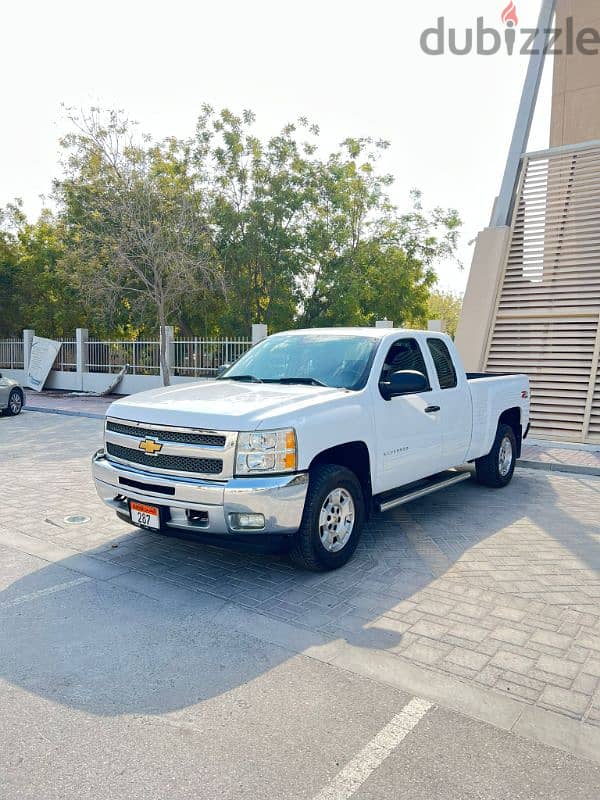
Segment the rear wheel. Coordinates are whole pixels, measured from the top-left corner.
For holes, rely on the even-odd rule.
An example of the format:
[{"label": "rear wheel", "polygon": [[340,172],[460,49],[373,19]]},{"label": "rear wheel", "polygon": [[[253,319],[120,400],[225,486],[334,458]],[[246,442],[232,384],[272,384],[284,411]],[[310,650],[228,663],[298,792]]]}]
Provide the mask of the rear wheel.
[{"label": "rear wheel", "polygon": [[290,554],[291,560],[297,565],[313,571],[333,570],[344,565],[353,555],[361,535],[365,517],[365,503],[361,485],[354,473],[344,467],[326,464],[313,467],[310,473],[308,490],[301,527],[294,536]]},{"label": "rear wheel", "polygon": [[15,387],[10,393],[8,401],[8,405],[5,411],[6,414],[10,416],[14,416],[18,415],[21,411],[23,406],[23,396],[21,390]]},{"label": "rear wheel", "polygon": [[476,475],[478,482],[489,487],[498,488],[506,486],[512,479],[516,463],[517,443],[513,428],[505,424],[499,424],[491,452],[486,456],[476,460]]}]

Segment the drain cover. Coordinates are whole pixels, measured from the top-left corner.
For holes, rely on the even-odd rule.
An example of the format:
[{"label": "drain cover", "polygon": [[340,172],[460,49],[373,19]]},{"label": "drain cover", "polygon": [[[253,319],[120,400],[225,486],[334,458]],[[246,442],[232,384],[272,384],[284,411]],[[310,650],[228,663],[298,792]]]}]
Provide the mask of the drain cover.
[{"label": "drain cover", "polygon": [[77,525],[86,523],[90,521],[90,517],[82,515],[69,515],[64,518],[64,523],[70,524]]}]

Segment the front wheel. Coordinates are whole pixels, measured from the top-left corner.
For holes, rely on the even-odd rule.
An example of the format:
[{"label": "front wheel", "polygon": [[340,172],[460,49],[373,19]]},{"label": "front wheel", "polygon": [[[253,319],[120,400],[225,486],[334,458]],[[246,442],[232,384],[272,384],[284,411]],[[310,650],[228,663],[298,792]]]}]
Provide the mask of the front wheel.
[{"label": "front wheel", "polygon": [[342,466],[327,464],[314,466],[310,472],[308,489],[302,521],[300,528],[294,537],[290,553],[291,560],[297,565],[313,571],[324,571],[336,569],[344,565],[353,555],[361,535],[365,517],[365,503],[361,485],[354,473]]},{"label": "front wheel", "polygon": [[23,406],[23,396],[20,389],[13,389],[10,393],[7,406],[5,413],[9,416],[14,416],[18,415],[21,411]]},{"label": "front wheel", "polygon": [[476,460],[476,475],[478,482],[489,487],[498,488],[506,486],[512,479],[516,463],[517,443],[513,428],[505,424],[499,424],[491,452],[486,456]]}]

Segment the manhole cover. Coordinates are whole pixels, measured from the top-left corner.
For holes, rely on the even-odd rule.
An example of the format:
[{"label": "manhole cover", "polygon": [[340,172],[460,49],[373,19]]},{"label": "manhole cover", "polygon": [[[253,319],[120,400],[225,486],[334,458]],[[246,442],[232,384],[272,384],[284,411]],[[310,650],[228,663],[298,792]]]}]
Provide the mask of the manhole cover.
[{"label": "manhole cover", "polygon": [[68,524],[78,525],[86,523],[90,521],[90,517],[83,515],[69,515],[64,518],[64,522]]}]

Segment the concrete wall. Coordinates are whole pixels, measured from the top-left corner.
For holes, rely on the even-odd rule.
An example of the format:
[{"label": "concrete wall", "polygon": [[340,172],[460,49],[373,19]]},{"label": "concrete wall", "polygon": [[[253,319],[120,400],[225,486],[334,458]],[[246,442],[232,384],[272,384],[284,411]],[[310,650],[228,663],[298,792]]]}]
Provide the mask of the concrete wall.
[{"label": "concrete wall", "polygon": [[510,236],[510,227],[486,228],[478,235],[458,326],[455,341],[466,370],[472,372],[481,371],[484,366],[485,354],[490,328],[492,324],[498,290],[505,263],[508,244]]},{"label": "concrete wall", "polygon": [[[105,373],[86,373],[51,371],[45,384],[45,389],[58,389],[78,391],[100,392],[104,390],[110,382],[113,376]],[[161,387],[163,384],[160,376],[125,375],[116,390],[116,394],[132,394],[149,389]],[[25,370],[1,369],[2,375],[13,378],[25,386]],[[193,383],[207,380],[207,378],[196,378],[171,376],[171,384]]]},{"label": "concrete wall", "polygon": [[[585,142],[600,139],[600,55],[584,55],[576,50],[573,54],[556,55],[554,61],[554,77],[550,142],[551,147]],[[596,0],[558,0],[556,24],[564,30],[568,17],[573,17],[575,36],[582,28],[590,27],[600,31],[600,2]],[[557,47],[561,46],[558,40]]]}]

